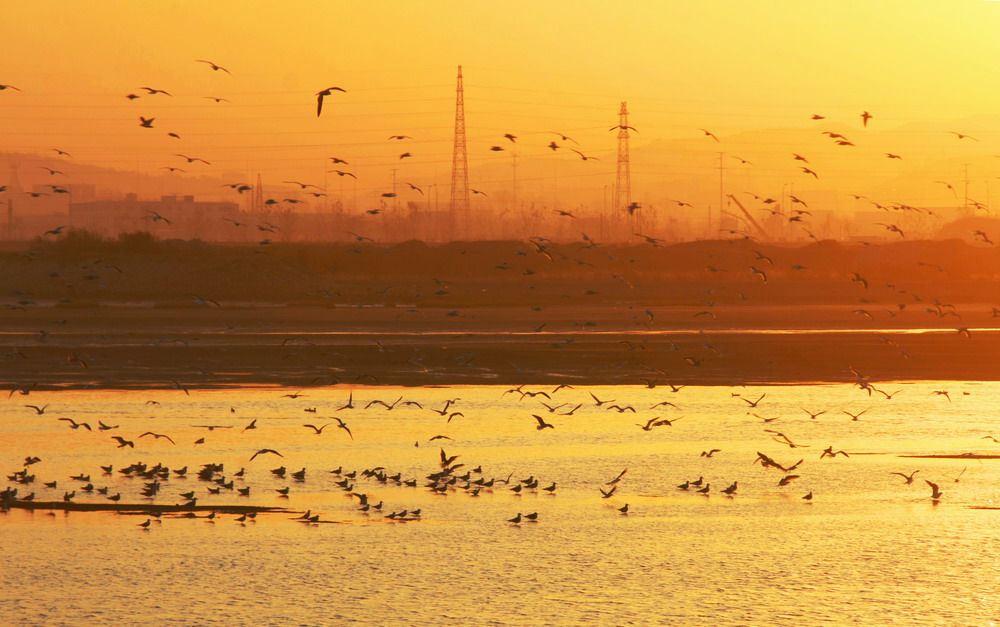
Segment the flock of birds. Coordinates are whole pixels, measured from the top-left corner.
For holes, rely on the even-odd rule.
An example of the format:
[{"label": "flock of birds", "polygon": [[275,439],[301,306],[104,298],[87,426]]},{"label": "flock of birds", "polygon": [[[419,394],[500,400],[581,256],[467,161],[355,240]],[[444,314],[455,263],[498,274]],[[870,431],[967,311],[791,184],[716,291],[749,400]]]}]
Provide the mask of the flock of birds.
[{"label": "flock of birds", "polygon": [[[780,219],[788,225],[798,227],[809,239],[819,239],[809,221],[813,214],[807,202],[794,194],[779,199],[745,191],[747,195],[760,204],[755,208],[766,216]],[[908,216],[940,217],[933,210],[904,203],[880,201],[861,194],[853,194],[854,199],[865,201],[889,215],[899,215],[902,219],[875,223],[885,229],[888,236],[906,238]],[[574,138],[561,131],[546,131],[556,137],[543,146],[553,152],[568,149],[583,161],[595,161],[599,159],[569,145],[580,145]],[[162,88],[145,86],[125,95],[129,101],[136,102],[138,107],[149,98],[172,98],[173,94]],[[789,158],[803,174],[816,180],[821,179],[821,171],[805,155],[789,152]],[[348,92],[344,87],[330,86],[316,91],[316,116],[321,117],[328,100]],[[298,192],[317,198],[328,196],[326,190],[318,184],[286,179],[282,184],[291,186]],[[720,232],[739,237],[754,238],[754,226],[737,213],[728,212],[741,226],[737,228],[722,228]],[[354,172],[342,168],[351,166],[347,159],[331,155],[330,164],[336,168],[326,171],[341,177],[359,178]],[[518,135],[507,131],[487,148],[492,153],[504,151],[518,140]],[[171,154],[185,166],[212,166],[212,162],[200,156],[177,152]],[[392,190],[375,192],[383,203],[365,210],[366,215],[384,214],[384,201],[399,196],[394,185]],[[842,132],[822,131],[836,146],[848,148],[858,145]],[[263,201],[265,206],[293,206],[305,202],[301,198],[290,196],[283,198],[269,198]],[[138,115],[140,129],[159,129],[162,121],[153,116]],[[71,191],[62,183],[49,184],[50,192],[24,192],[36,197],[51,194],[67,194]],[[242,194],[255,188],[250,182],[239,181],[222,185]],[[232,75],[228,69],[210,60],[196,59],[196,63],[204,64],[210,71]],[[151,211],[145,217],[151,221],[169,225],[173,223],[171,217]],[[987,204],[972,198],[962,198],[960,204],[988,212]],[[629,217],[644,209],[643,202],[633,201],[625,209]],[[610,127],[608,131],[639,132],[636,128],[623,122]],[[413,140],[413,136],[397,133],[388,136],[386,141],[394,143]],[[567,209],[551,209],[560,218],[577,219],[577,215]],[[864,130],[875,116],[867,110],[858,115]],[[957,131],[947,131],[958,140],[979,141],[976,137]],[[701,135],[717,143],[722,143],[718,135],[708,129],[700,128]],[[405,189],[424,195],[424,187],[412,182],[404,182]],[[235,227],[247,227],[245,219],[235,216],[224,219]],[[64,171],[48,166],[40,166],[53,176],[67,176]],[[202,96],[218,104],[231,103],[229,99],[216,96]],[[693,207],[692,203],[681,199],[671,199],[671,203],[679,207]],[[161,168],[170,172],[186,172],[185,168],[175,165],[166,165]],[[992,240],[984,233],[977,231],[974,238],[992,245]],[[934,181],[945,186],[959,200],[955,186],[946,181]],[[59,148],[51,148],[58,157],[73,158],[70,153]],[[729,155],[743,166],[754,166],[752,162],[739,156]],[[410,149],[398,154],[398,160],[411,158],[415,155]],[[469,194],[488,196],[486,191],[469,187]],[[903,155],[887,152],[885,158],[902,161]],[[182,141],[181,134],[171,129],[165,135]],[[22,91],[13,85],[0,84],[0,90]],[[266,227],[258,226],[261,231],[273,232],[278,228],[272,224]],[[816,121],[827,119],[825,115],[813,114],[810,119]],[[0,185],[0,193],[7,191],[8,185]],[[634,233],[636,237],[648,239],[644,234]],[[45,234],[59,233],[58,229]]]},{"label": "flock of birds", "polygon": [[[438,447],[434,469],[393,469],[380,465],[362,469],[290,470],[286,455],[276,448],[259,448],[257,431],[280,427],[287,431],[280,436],[291,447],[297,439],[286,424],[258,418],[240,422],[233,407],[226,420],[194,425],[172,434],[147,431],[137,435],[110,435],[122,428],[99,420],[96,427],[67,417],[56,418],[70,429],[92,433],[89,445],[96,449],[140,448],[152,455],[161,445],[154,444],[161,439],[172,448],[212,446],[203,436],[193,441],[181,439],[192,429],[206,429],[209,434],[225,431],[228,441],[216,449],[215,456],[246,450],[246,463],[235,471],[218,462],[204,463],[197,469],[136,461],[116,469],[112,463],[67,477],[38,477],[45,465],[39,456],[26,455],[21,468],[5,475],[9,483],[0,494],[0,512],[27,505],[57,510],[80,501],[100,510],[102,501],[133,514],[148,515],[140,527],[146,530],[165,513],[178,518],[199,518],[212,522],[230,514],[239,525],[254,521],[258,512],[273,511],[267,507],[233,507],[232,502],[270,495],[285,503],[302,487],[305,492],[336,490],[349,499],[358,515],[368,521],[407,522],[422,520],[423,508],[403,507],[389,508],[380,492],[386,488],[423,489],[435,495],[463,495],[471,499],[501,493],[514,499],[529,494],[556,496],[559,485],[570,484],[576,489],[592,490],[602,501],[622,497],[629,467],[596,486],[573,479],[544,480],[533,473],[526,477],[488,475],[481,464],[466,463],[471,451],[451,455],[452,437],[440,432],[423,441]],[[522,432],[572,429],[578,412],[608,416],[653,413],[657,414],[633,425],[642,431],[673,426],[684,417],[663,417],[662,411],[681,412],[684,385],[669,385],[670,397],[647,406],[624,402],[562,384],[550,389],[530,389],[523,384],[502,391],[499,402],[514,400],[504,411],[524,415]],[[743,390],[731,393],[734,412],[745,411],[748,424],[760,420],[764,444],[797,450],[815,448],[792,463],[776,459],[777,453],[760,451],[746,462],[772,474],[775,489],[808,481],[808,466],[841,457],[850,461],[851,452],[804,443],[775,428],[782,416],[762,416],[773,394],[746,395]],[[334,424],[343,434],[334,446],[346,446],[356,438],[342,416],[356,412],[364,422],[378,411],[383,417],[392,410],[432,413],[442,428],[473,420],[454,408],[462,406],[462,398],[450,398],[436,408],[399,396],[394,400],[356,400],[352,389],[346,401],[321,413],[316,406],[300,408],[304,413],[332,415],[321,425],[302,423],[303,437],[332,436],[325,429]],[[714,482],[703,475],[677,484],[674,490],[704,496],[716,493],[735,499],[740,493],[740,479]],[[834,410],[800,409],[806,416],[784,418],[800,431]],[[723,449],[713,448],[689,455],[700,457],[704,474],[710,474]],[[344,522],[310,509],[293,520],[305,524]],[[880,391],[863,374],[855,372],[853,385],[870,397]],[[539,522],[540,512],[520,512],[505,521],[512,525]],[[944,494],[939,484],[927,479],[931,502],[938,503]],[[280,466],[264,470],[252,463],[265,457],[279,460]],[[52,413],[48,405],[24,405],[35,417]],[[919,469],[909,473],[895,472],[907,486],[913,484]],[[612,506],[623,516],[635,511],[628,503],[619,501]],[[873,406],[860,411],[838,410],[855,422]],[[280,396],[293,401],[309,395],[298,391]],[[798,497],[809,504],[817,497],[812,489]],[[27,395],[30,391],[15,389],[7,396]],[[932,393],[947,398],[947,389]],[[898,393],[885,394],[885,403]],[[159,401],[146,401],[154,410]],[[200,483],[191,487],[192,477]],[[412,445],[419,450],[422,440]]]}]

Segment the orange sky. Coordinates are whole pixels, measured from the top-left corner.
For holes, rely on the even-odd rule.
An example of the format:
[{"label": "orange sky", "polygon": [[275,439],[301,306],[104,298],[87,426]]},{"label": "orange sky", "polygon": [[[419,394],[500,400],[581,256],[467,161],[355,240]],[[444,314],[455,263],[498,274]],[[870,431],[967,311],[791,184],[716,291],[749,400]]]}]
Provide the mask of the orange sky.
[{"label": "orange sky", "polygon": [[[164,165],[251,183],[259,172],[269,187],[287,179],[309,182],[339,193],[344,180],[331,173],[330,155],[348,160],[359,181],[350,193],[365,199],[391,189],[392,174],[447,196],[450,179],[456,65],[464,67],[471,186],[508,199],[514,187],[513,148],[517,153],[518,198],[563,206],[597,203],[614,182],[617,110],[626,99],[637,134],[631,138],[633,197],[651,206],[679,199],[717,205],[719,150],[724,153],[725,191],[777,196],[782,187],[824,198],[852,193],[876,195],[880,201],[945,206],[959,201],[938,179],[959,185],[969,163],[970,196],[985,203],[1000,165],[1000,88],[994,64],[1000,57],[1000,2],[977,0],[682,2],[633,2],[616,9],[604,2],[294,2],[289,9],[267,1],[160,2],[84,1],[16,4],[5,8],[0,82],[22,89],[0,91],[0,141],[4,150],[55,156],[52,147],[71,152],[72,162],[138,172],[165,173]],[[329,97],[322,118],[315,115],[315,91],[335,85],[348,90]],[[554,153],[544,146],[556,137],[555,130],[579,141]],[[846,134],[856,146],[835,147],[822,130]],[[791,153],[804,154],[819,178],[803,172]],[[175,174],[162,191],[184,191],[183,175]],[[207,159],[213,166],[184,163],[175,152]],[[194,60],[209,59],[231,70],[228,76]],[[174,96],[145,95],[142,85],[166,90]],[[156,117],[153,130],[139,127],[139,116]],[[874,115],[868,129],[861,128],[861,111]],[[583,162],[569,146],[600,159]],[[414,137],[404,143],[385,139],[396,133]],[[980,141],[960,140],[948,131],[967,133]],[[506,145],[505,132],[519,136],[516,146]],[[722,140],[716,143],[698,129],[709,129]],[[205,96],[228,98],[232,103],[214,103]]]}]

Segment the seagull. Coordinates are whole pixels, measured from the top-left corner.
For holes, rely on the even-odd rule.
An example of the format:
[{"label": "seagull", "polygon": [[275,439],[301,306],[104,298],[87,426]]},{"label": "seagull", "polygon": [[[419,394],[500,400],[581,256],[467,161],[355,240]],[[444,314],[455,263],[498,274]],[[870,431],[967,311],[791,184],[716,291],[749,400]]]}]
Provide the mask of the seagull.
[{"label": "seagull", "polygon": [[241,430],[241,434],[242,433],[248,430],[254,429],[258,428],[256,426],[257,419],[255,419]]},{"label": "seagull", "polygon": [[550,131],[551,132],[559,136],[560,137],[562,141],[571,141],[577,144],[580,143],[576,141],[576,140],[561,133],[560,132]]},{"label": "seagull", "polygon": [[229,70],[210,61],[204,60],[196,60],[196,62],[204,63],[209,65],[213,71],[217,71],[222,70],[228,74],[232,75]]},{"label": "seagull", "polygon": [[191,157],[181,154],[175,153],[174,156],[178,156],[184,158],[188,163],[192,163],[196,161],[199,161],[208,165],[212,164],[203,159],[195,157]]},{"label": "seagull", "polygon": [[169,436],[162,434],[158,434],[148,431],[138,437],[144,437],[148,435],[152,435],[155,439],[164,438],[171,442],[172,444],[176,444]]},{"label": "seagull", "polygon": [[154,95],[160,93],[169,96],[173,96],[164,90],[156,89],[148,87],[140,87],[147,91],[149,95]]},{"label": "seagull", "polygon": [[412,139],[412,137],[411,136],[401,135],[393,135],[388,137],[389,140],[399,140]]},{"label": "seagull", "polygon": [[81,426],[85,428],[89,431],[93,431],[89,424],[85,423],[76,423],[73,419],[69,418],[59,418],[58,420],[62,421],[66,421],[70,423],[70,427],[73,429],[77,429]]},{"label": "seagull", "polygon": [[122,448],[126,447],[134,448],[134,443],[131,441],[129,441],[124,438],[120,436],[115,436],[111,437],[119,443],[117,448]]},{"label": "seagull", "polygon": [[767,395],[764,393],[755,401],[751,401],[745,398],[740,397],[743,401],[748,403],[751,408],[756,408],[761,400]]},{"label": "seagull", "polygon": [[250,460],[251,461],[259,455],[270,453],[278,455],[280,457],[284,457],[278,451],[271,449],[261,449],[254,453]]},{"label": "seagull", "polygon": [[867,127],[868,120],[872,118],[873,116],[866,111],[864,111],[861,115],[864,127]]},{"label": "seagull", "polygon": [[140,122],[140,126],[146,128],[153,128],[152,124],[156,118],[145,118],[139,115]]},{"label": "seagull", "polygon": [[617,484],[608,491],[606,491],[602,488],[598,488],[602,494],[602,498],[606,499],[611,497],[615,492],[617,488]]},{"label": "seagull", "polygon": [[323,101],[326,96],[331,96],[333,91],[347,92],[344,88],[336,87],[329,87],[320,91],[316,93],[317,99],[317,117],[319,117],[322,111]]},{"label": "seagull", "polygon": [[353,441],[353,435],[345,422],[338,418],[334,417],[334,419],[338,421],[338,428],[344,429],[348,434]]},{"label": "seagull", "polygon": [[45,413],[45,409],[49,406],[47,404],[40,407],[39,407],[35,405],[25,405],[26,408],[29,408],[34,409],[37,415],[41,415]]},{"label": "seagull", "polygon": [[317,427],[311,424],[305,424],[302,426],[313,429],[316,435],[321,435],[323,430],[332,423],[328,423],[321,426],[322,427]]},{"label": "seagull", "polygon": [[898,475],[904,478],[906,485],[912,484],[914,476],[920,470],[918,469],[908,475],[899,472],[895,472],[889,473],[894,475]]},{"label": "seagull", "polygon": [[22,90],[12,85],[6,84],[0,84],[0,91],[2,91],[8,89],[12,89],[16,91],[22,91]]},{"label": "seagull", "polygon": [[939,500],[943,493],[940,490],[938,485],[928,480],[924,481],[930,486],[932,490],[932,494],[931,496],[932,500]]},{"label": "seagull", "polygon": [[573,149],[571,149],[571,151],[576,153],[580,156],[582,160],[586,161],[587,160],[600,160],[594,157],[584,155],[583,153],[577,150]]},{"label": "seagull", "polygon": [[711,458],[715,453],[720,452],[721,452],[721,449],[712,449],[708,451],[702,451],[700,455],[702,457]]},{"label": "seagull", "polygon": [[975,141],[979,141],[977,138],[964,134],[952,131],[949,131],[949,133],[956,135],[958,139],[963,139],[967,138],[972,140]]},{"label": "seagull", "polygon": [[554,429],[553,425],[549,423],[546,423],[542,417],[537,415],[532,414],[538,423],[536,427],[537,430],[542,430],[546,428],[550,428]]},{"label": "seagull", "polygon": [[700,129],[706,136],[713,138],[716,142],[720,141],[713,133],[703,128]]}]

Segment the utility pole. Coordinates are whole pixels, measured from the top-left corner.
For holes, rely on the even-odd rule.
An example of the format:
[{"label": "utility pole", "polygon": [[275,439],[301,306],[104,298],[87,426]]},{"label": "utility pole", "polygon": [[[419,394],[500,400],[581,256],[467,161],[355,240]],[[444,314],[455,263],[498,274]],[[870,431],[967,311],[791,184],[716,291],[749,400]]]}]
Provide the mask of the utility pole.
[{"label": "utility pole", "polygon": [[392,172],[392,184],[393,214],[395,215],[398,209],[397,198],[397,188],[396,181],[397,183],[396,175],[397,169],[393,167]]},{"label": "utility pole", "polygon": [[[724,152],[719,151],[719,209],[720,229],[723,227],[724,221]],[[711,224],[709,225],[710,231],[709,235],[711,238]]]},{"label": "utility pole", "polygon": [[512,167],[513,171],[512,180],[512,208],[515,212],[517,209],[517,157],[516,150],[512,150]]},{"label": "utility pole", "polygon": [[968,213],[968,207],[969,193],[968,195],[969,187],[968,164],[964,164],[964,180],[963,209],[963,214]]}]

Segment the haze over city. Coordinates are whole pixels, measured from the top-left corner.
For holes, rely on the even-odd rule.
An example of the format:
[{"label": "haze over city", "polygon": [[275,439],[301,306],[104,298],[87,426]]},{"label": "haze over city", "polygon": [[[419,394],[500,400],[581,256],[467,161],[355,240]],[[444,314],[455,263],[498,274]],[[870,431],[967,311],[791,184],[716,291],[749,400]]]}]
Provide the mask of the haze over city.
[{"label": "haze over city", "polygon": [[[617,15],[598,3],[576,4],[569,20],[559,4],[516,3],[499,7],[445,2],[429,10],[412,4],[296,4],[280,11],[267,3],[180,3],[136,9],[127,3],[11,7],[9,24],[24,24],[1,43],[5,56],[20,59],[6,68],[0,93],[0,182],[15,205],[9,236],[28,239],[56,225],[72,201],[193,196],[197,201],[238,203],[238,214],[326,214],[329,227],[303,229],[286,239],[345,239],[349,230],[396,241],[421,224],[427,240],[545,236],[575,240],[581,231],[605,239],[636,241],[636,230],[670,240],[728,237],[734,231],[772,240],[894,238],[879,223],[897,223],[915,236],[932,237],[957,218],[990,218],[1000,162],[1000,95],[987,77],[997,45],[988,26],[998,4],[969,0],[942,10],[940,2],[885,2],[873,13],[869,3],[638,4]],[[452,177],[456,151],[456,66],[464,68],[463,100],[470,217],[454,225]],[[628,179],[621,178],[620,109],[628,106]],[[214,229],[199,234],[206,239],[249,239],[238,232]],[[335,87],[321,115],[315,115],[318,91]],[[171,235],[162,223],[147,225],[163,237]],[[788,223],[795,208],[813,213]],[[51,195],[53,183],[74,193]]]}]

